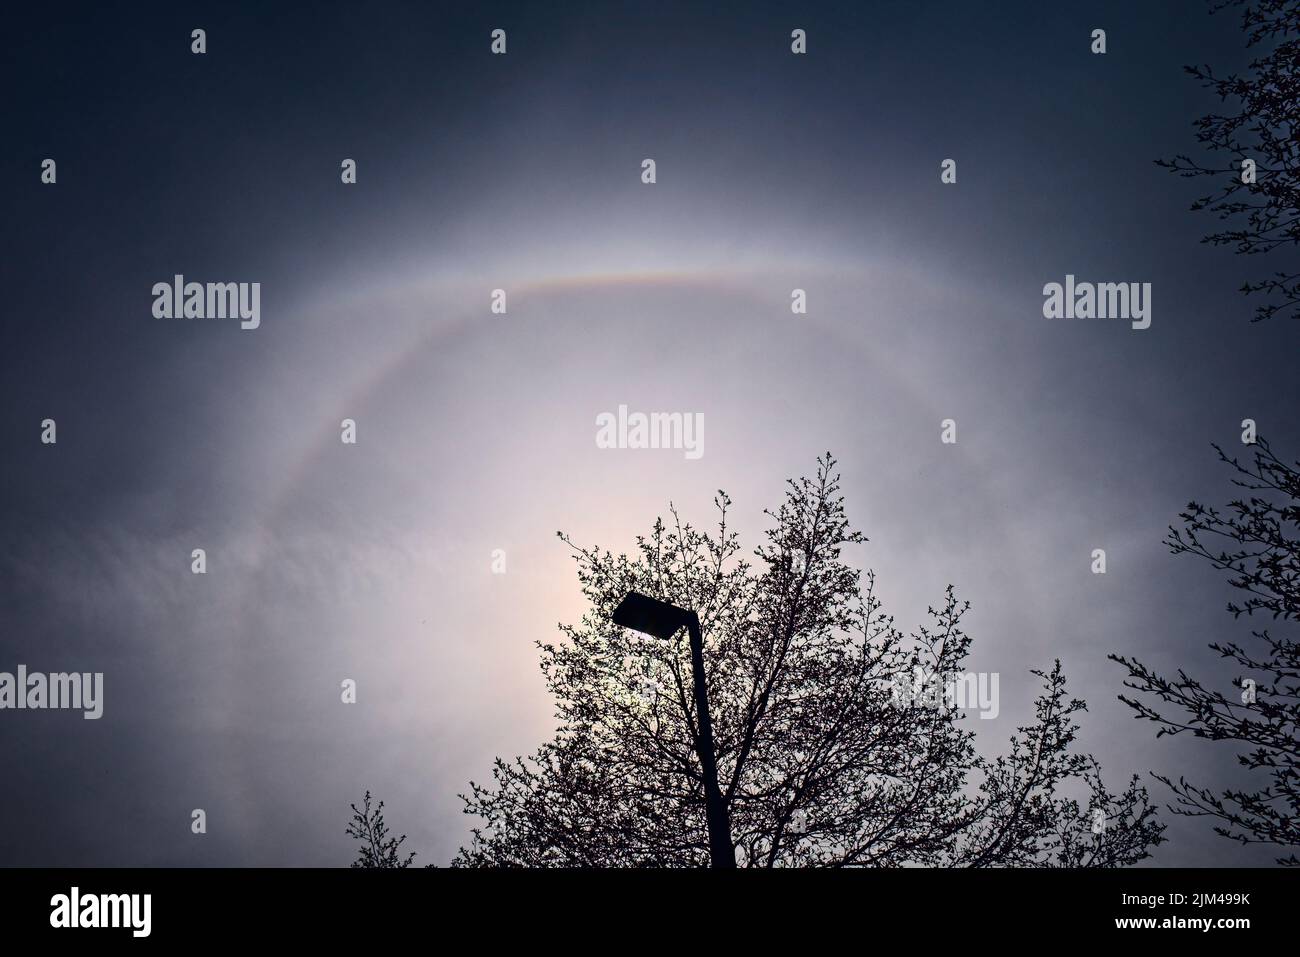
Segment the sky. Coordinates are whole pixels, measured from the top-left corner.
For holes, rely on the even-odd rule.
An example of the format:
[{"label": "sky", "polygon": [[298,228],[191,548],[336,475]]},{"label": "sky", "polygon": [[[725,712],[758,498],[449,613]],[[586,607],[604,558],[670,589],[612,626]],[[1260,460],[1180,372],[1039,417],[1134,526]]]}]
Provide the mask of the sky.
[{"label": "sky", "polygon": [[[847,557],[877,573],[878,593],[906,631],[953,585],[971,603],[972,669],[1000,673],[1000,717],[975,723],[981,747],[994,752],[1032,712],[1036,669],[1061,658],[1073,693],[1089,701],[1079,744],[1099,757],[1113,790],[1136,772],[1165,804],[1155,771],[1219,788],[1242,782],[1228,747],[1155,737],[1117,699],[1124,677],[1111,652],[1231,683],[1207,643],[1247,635],[1223,610],[1229,588],[1209,566],[1169,554],[1161,540],[1187,500],[1227,501],[1233,491],[1210,443],[1235,444],[1247,416],[1280,449],[1298,449],[1295,322],[1250,323],[1253,305],[1236,291],[1260,266],[1198,242],[1214,221],[1187,208],[1204,186],[1174,178],[1152,161],[1195,149],[1192,120],[1216,105],[1181,69],[1188,62],[1240,67],[1247,57],[1236,21],[1196,3],[493,4],[151,5],[24,8],[6,29],[0,353],[0,670],[103,672],[104,717],[57,711],[0,711],[0,863],[19,865],[341,865],[351,861],[347,806],[371,788],[420,863],[446,863],[469,834],[457,795],[489,775],[493,756],[529,753],[555,729],[534,646],[585,611],[561,529],[581,543],[627,551],[671,501],[699,525],[711,521],[714,490],[731,494],[736,528],[753,548],[789,477],[811,473],[826,450],[838,458],[850,521],[870,538]],[[152,287],[179,274],[195,282],[260,282],[260,323],[154,317]],[[1043,317],[1044,283],[1150,282],[1152,324]],[[595,417],[619,408],[702,414],[704,450],[597,448]],[[1166,816],[1169,842],[1152,859],[1159,865],[1268,864],[1275,854],[1223,841],[1203,822]],[[1106,29],[1107,53],[1090,53],[1092,29]],[[806,30],[808,54],[790,53],[794,28]],[[42,159],[57,160],[57,183],[41,183]],[[791,313],[791,290],[806,290],[807,314]],[[207,53],[191,54],[192,29],[206,30]],[[206,550],[207,573],[191,574],[192,549]],[[488,49],[495,28],[508,34],[504,57]],[[1107,551],[1107,574],[1090,572],[1095,548]],[[207,834],[190,832],[194,808],[206,811]],[[957,182],[941,183],[941,162],[956,159]],[[356,681],[356,704],[339,700],[342,680]],[[340,441],[341,420],[356,422],[356,444]],[[40,442],[44,419],[57,422],[57,443]],[[506,314],[489,309],[496,288],[507,292]]]}]

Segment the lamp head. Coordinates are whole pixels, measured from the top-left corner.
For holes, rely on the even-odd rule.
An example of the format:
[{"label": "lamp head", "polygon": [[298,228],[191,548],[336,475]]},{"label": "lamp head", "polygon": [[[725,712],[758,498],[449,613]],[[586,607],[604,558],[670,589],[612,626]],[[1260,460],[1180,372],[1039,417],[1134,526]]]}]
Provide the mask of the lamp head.
[{"label": "lamp head", "polygon": [[690,612],[677,606],[631,591],[620,603],[612,615],[612,622],[664,640],[688,624]]}]

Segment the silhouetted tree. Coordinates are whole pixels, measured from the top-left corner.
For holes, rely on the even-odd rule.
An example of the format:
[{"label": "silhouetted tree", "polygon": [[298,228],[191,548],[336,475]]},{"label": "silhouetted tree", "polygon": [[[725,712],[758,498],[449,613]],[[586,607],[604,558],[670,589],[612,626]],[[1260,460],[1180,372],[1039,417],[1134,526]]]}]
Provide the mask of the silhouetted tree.
[{"label": "silhouetted tree", "polygon": [[352,804],[353,817],[345,832],[361,843],[357,858],[350,867],[357,868],[399,869],[409,867],[415,856],[415,852],[409,852],[403,858],[400,847],[407,835],[391,838],[383,816],[384,801],[380,801],[372,808],[372,794],[366,790],[362,807]]},{"label": "silhouetted tree", "polygon": [[729,811],[739,864],[750,866],[1116,866],[1144,859],[1163,831],[1136,776],[1121,794],[1106,791],[1096,761],[1071,751],[1083,702],[1067,697],[1060,665],[1044,673],[1034,720],[1013,735],[1009,752],[992,760],[979,756],[949,696],[915,694],[928,677],[958,675],[972,641],[959,626],[966,607],[950,589],[928,625],[905,639],[873,593],[874,577],[841,562],[841,547],[866,540],[849,527],[829,454],[813,479],[793,480],[753,563],[741,557],[737,535],[727,527],[728,497],[719,491],[717,536],[697,531],[671,510],[672,525],[658,519],[633,558],[572,545],[580,584],[592,607],[578,626],[561,626],[566,642],[539,643],[545,680],[558,705],[559,732],[528,759],[496,760],[493,787],[471,784],[464,811],[483,820],[455,862],[462,866],[706,866],[709,858],[701,769],[696,755],[690,655],[685,631],[663,641],[612,625],[609,615],[632,589],[697,611],[704,630],[706,669],[721,786]]},{"label": "silhouetted tree", "polygon": [[[1255,791],[1229,790],[1217,794],[1184,781],[1159,777],[1177,795],[1177,813],[1216,819],[1215,832],[1244,844],[1263,843],[1291,849],[1300,845],[1300,647],[1294,637],[1276,636],[1267,628],[1253,632],[1250,649],[1231,641],[1209,646],[1234,664],[1231,698],[1218,690],[1228,679],[1209,688],[1180,670],[1176,679],[1165,678],[1138,661],[1115,655],[1110,656],[1130,670],[1125,685],[1175,706],[1178,716],[1169,718],[1146,703],[1120,696],[1139,716],[1160,724],[1157,736],[1187,733],[1199,738],[1231,742],[1243,749],[1238,762],[1270,783]],[[1174,553],[1195,555],[1228,573],[1229,584],[1246,596],[1226,606],[1234,618],[1260,616],[1290,624],[1300,619],[1300,463],[1286,464],[1261,437],[1254,447],[1254,462],[1245,466],[1215,445],[1221,460],[1236,470],[1235,484],[1251,493],[1229,503],[1225,512],[1192,501],[1181,515],[1183,529],[1171,527],[1167,542]],[[1277,863],[1300,866],[1294,852]]]},{"label": "silhouetted tree", "polygon": [[[1240,254],[1257,255],[1282,247],[1295,250],[1300,241],[1300,126],[1300,4],[1292,0],[1226,0],[1213,6],[1212,13],[1228,7],[1242,7],[1242,26],[1249,47],[1265,46],[1268,50],[1251,61],[1245,74],[1219,74],[1209,65],[1184,67],[1233,110],[1209,114],[1196,121],[1197,138],[1211,156],[1206,165],[1182,154],[1156,163],[1184,177],[1207,177],[1220,185],[1219,191],[1195,200],[1191,209],[1213,211],[1227,226],[1201,240],[1212,245],[1231,246]],[[1241,286],[1245,294],[1263,293],[1266,300],[1255,308],[1255,322],[1279,313],[1300,316],[1300,268],[1295,268],[1293,255],[1290,268]],[[1247,159],[1256,165],[1253,184],[1242,165]]]}]

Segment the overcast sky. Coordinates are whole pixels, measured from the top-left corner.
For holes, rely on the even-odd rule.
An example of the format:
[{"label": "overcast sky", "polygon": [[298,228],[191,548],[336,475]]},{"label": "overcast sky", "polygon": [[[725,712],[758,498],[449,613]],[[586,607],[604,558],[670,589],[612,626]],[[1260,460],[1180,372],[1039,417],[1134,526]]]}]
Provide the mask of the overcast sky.
[{"label": "overcast sky", "polygon": [[[494,755],[529,753],[554,730],[534,644],[584,612],[571,560],[555,531],[620,552],[672,502],[704,524],[715,488],[731,493],[737,527],[752,548],[788,477],[811,472],[826,449],[840,459],[850,519],[871,539],[850,557],[876,570],[885,608],[910,630],[951,581],[972,605],[973,669],[1000,672],[1001,716],[976,723],[982,747],[996,749],[1031,712],[1036,668],[1062,658],[1073,692],[1090,702],[1080,743],[1100,757],[1112,788],[1152,770],[1219,787],[1236,780],[1230,749],[1155,737],[1119,703],[1118,651],[1230,685],[1208,642],[1247,636],[1222,610],[1228,589],[1210,567],[1168,554],[1161,537],[1189,498],[1223,502],[1232,491],[1209,443],[1235,443],[1247,416],[1282,449],[1297,451],[1296,323],[1254,324],[1238,286],[1262,267],[1197,242],[1214,221],[1186,209],[1201,187],[1160,171],[1151,160],[1195,148],[1191,120],[1217,105],[1180,70],[1184,62],[1239,66],[1246,58],[1235,19],[1191,2],[743,5],[707,10],[667,3],[440,6],[414,3],[239,12],[224,5],[93,8],[65,21],[30,5],[7,27],[0,409],[0,670],[104,672],[103,719],[63,712],[0,711],[0,863],[338,865],[349,863],[348,804],[372,788],[422,863],[445,863],[468,834],[456,793],[489,776]],[[260,282],[262,324],[153,318],[151,286],[178,274],[195,281]],[[1043,284],[1079,280],[1152,283],[1152,324],[1043,318]],[[704,452],[597,449],[595,417],[619,408],[704,414]],[[1220,865],[1272,861],[1214,836],[1205,822],[1173,820],[1155,863]],[[489,54],[489,32],[507,30],[508,55]],[[790,54],[791,29],[807,30],[808,55]],[[808,315],[791,314],[791,289],[807,290]],[[191,809],[207,811],[208,834],[190,834]],[[507,315],[489,312],[492,289],[508,291]],[[57,184],[39,183],[43,158],[57,159]],[[57,420],[57,445],[40,444],[42,419]],[[193,28],[207,29],[207,54],[190,54]],[[1090,573],[1092,549],[1107,550],[1107,575]],[[957,159],[957,184],[940,184],[943,159]],[[208,574],[190,574],[190,550],[202,547]],[[944,418],[957,420],[957,445],[939,442]],[[342,679],[357,681],[357,705],[340,703]],[[357,184],[340,183],[342,159],[357,160]],[[340,442],[341,419],[357,422],[356,446]],[[1096,27],[1107,30],[1107,54],[1088,52]],[[491,574],[492,550],[505,549],[507,574]],[[641,183],[642,159],[656,160],[657,183]]]}]

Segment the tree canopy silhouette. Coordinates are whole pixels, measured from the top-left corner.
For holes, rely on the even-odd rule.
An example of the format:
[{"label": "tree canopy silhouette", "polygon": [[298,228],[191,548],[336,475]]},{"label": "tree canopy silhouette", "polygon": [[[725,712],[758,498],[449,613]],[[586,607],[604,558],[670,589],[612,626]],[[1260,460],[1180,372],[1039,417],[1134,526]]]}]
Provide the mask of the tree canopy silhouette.
[{"label": "tree canopy silhouette", "polygon": [[730,499],[719,491],[717,533],[700,532],[671,509],[671,523],[659,518],[631,557],[572,544],[579,582],[592,607],[579,625],[561,626],[565,641],[539,644],[546,683],[557,703],[558,731],[529,758],[496,759],[491,786],[472,783],[463,810],[482,820],[455,862],[461,866],[707,866],[709,851],[686,635],[660,640],[614,626],[609,617],[623,596],[634,590],[697,611],[704,630],[706,678],[715,734],[719,780],[728,807],[738,863],[744,866],[1117,866],[1144,859],[1163,831],[1136,776],[1120,794],[1106,790],[1096,760],[1071,750],[1084,702],[1068,697],[1059,662],[1049,671],[1033,672],[1042,683],[1033,721],[1017,730],[1005,754],[983,758],[949,698],[916,694],[919,676],[945,678],[960,673],[972,641],[960,627],[965,608],[950,588],[926,625],[907,638],[882,611],[871,571],[863,574],[840,559],[843,547],[866,540],[848,524],[834,463],[828,453],[814,477],[791,481],[761,546],[747,559],[727,521]]},{"label": "tree canopy silhouette", "polygon": [[355,868],[382,869],[403,869],[409,867],[416,853],[408,851],[404,857],[399,847],[407,839],[404,834],[396,838],[391,837],[383,815],[384,802],[380,801],[372,807],[372,794],[366,790],[361,808],[352,803],[353,817],[346,830],[347,835],[359,841],[358,856],[351,866]]},{"label": "tree canopy silhouette", "polygon": [[[1238,254],[1260,255],[1281,247],[1294,251],[1300,243],[1300,142],[1295,131],[1300,128],[1300,5],[1293,0],[1225,0],[1212,6],[1213,13],[1228,7],[1242,7],[1242,28],[1249,48],[1264,47],[1268,50],[1252,60],[1244,74],[1221,74],[1208,64],[1183,68],[1235,110],[1208,114],[1196,120],[1197,138],[1211,158],[1202,162],[1182,154],[1156,163],[1185,178],[1206,178],[1221,185],[1217,191],[1196,200],[1191,209],[1212,211],[1226,227],[1203,238],[1202,243],[1233,247]],[[1264,300],[1256,307],[1254,322],[1279,314],[1300,316],[1300,270],[1294,267],[1294,254],[1289,268],[1243,284],[1240,290],[1248,295],[1263,294]]]},{"label": "tree canopy silhouette", "polygon": [[[1180,670],[1176,678],[1166,678],[1139,661],[1116,655],[1110,656],[1129,670],[1125,685],[1174,707],[1174,718],[1135,698],[1121,697],[1140,717],[1160,724],[1157,736],[1183,734],[1237,745],[1239,764],[1269,783],[1254,791],[1229,789],[1219,794],[1187,782],[1158,776],[1177,795],[1177,813],[1216,819],[1215,832],[1244,844],[1261,843],[1286,848],[1300,847],[1300,645],[1294,637],[1274,635],[1268,628],[1252,631],[1248,646],[1228,641],[1209,646],[1234,664],[1231,698],[1218,689],[1230,685],[1227,677],[1208,688]],[[1261,437],[1254,446],[1253,462],[1244,465],[1215,446],[1221,460],[1237,473],[1233,483],[1250,494],[1231,501],[1225,511],[1192,501],[1180,515],[1183,529],[1170,528],[1167,542],[1173,553],[1195,555],[1228,574],[1228,583],[1246,597],[1226,606],[1233,618],[1261,616],[1289,625],[1300,619],[1300,462],[1286,464]],[[1294,851],[1277,862],[1295,867],[1300,864]]]}]

